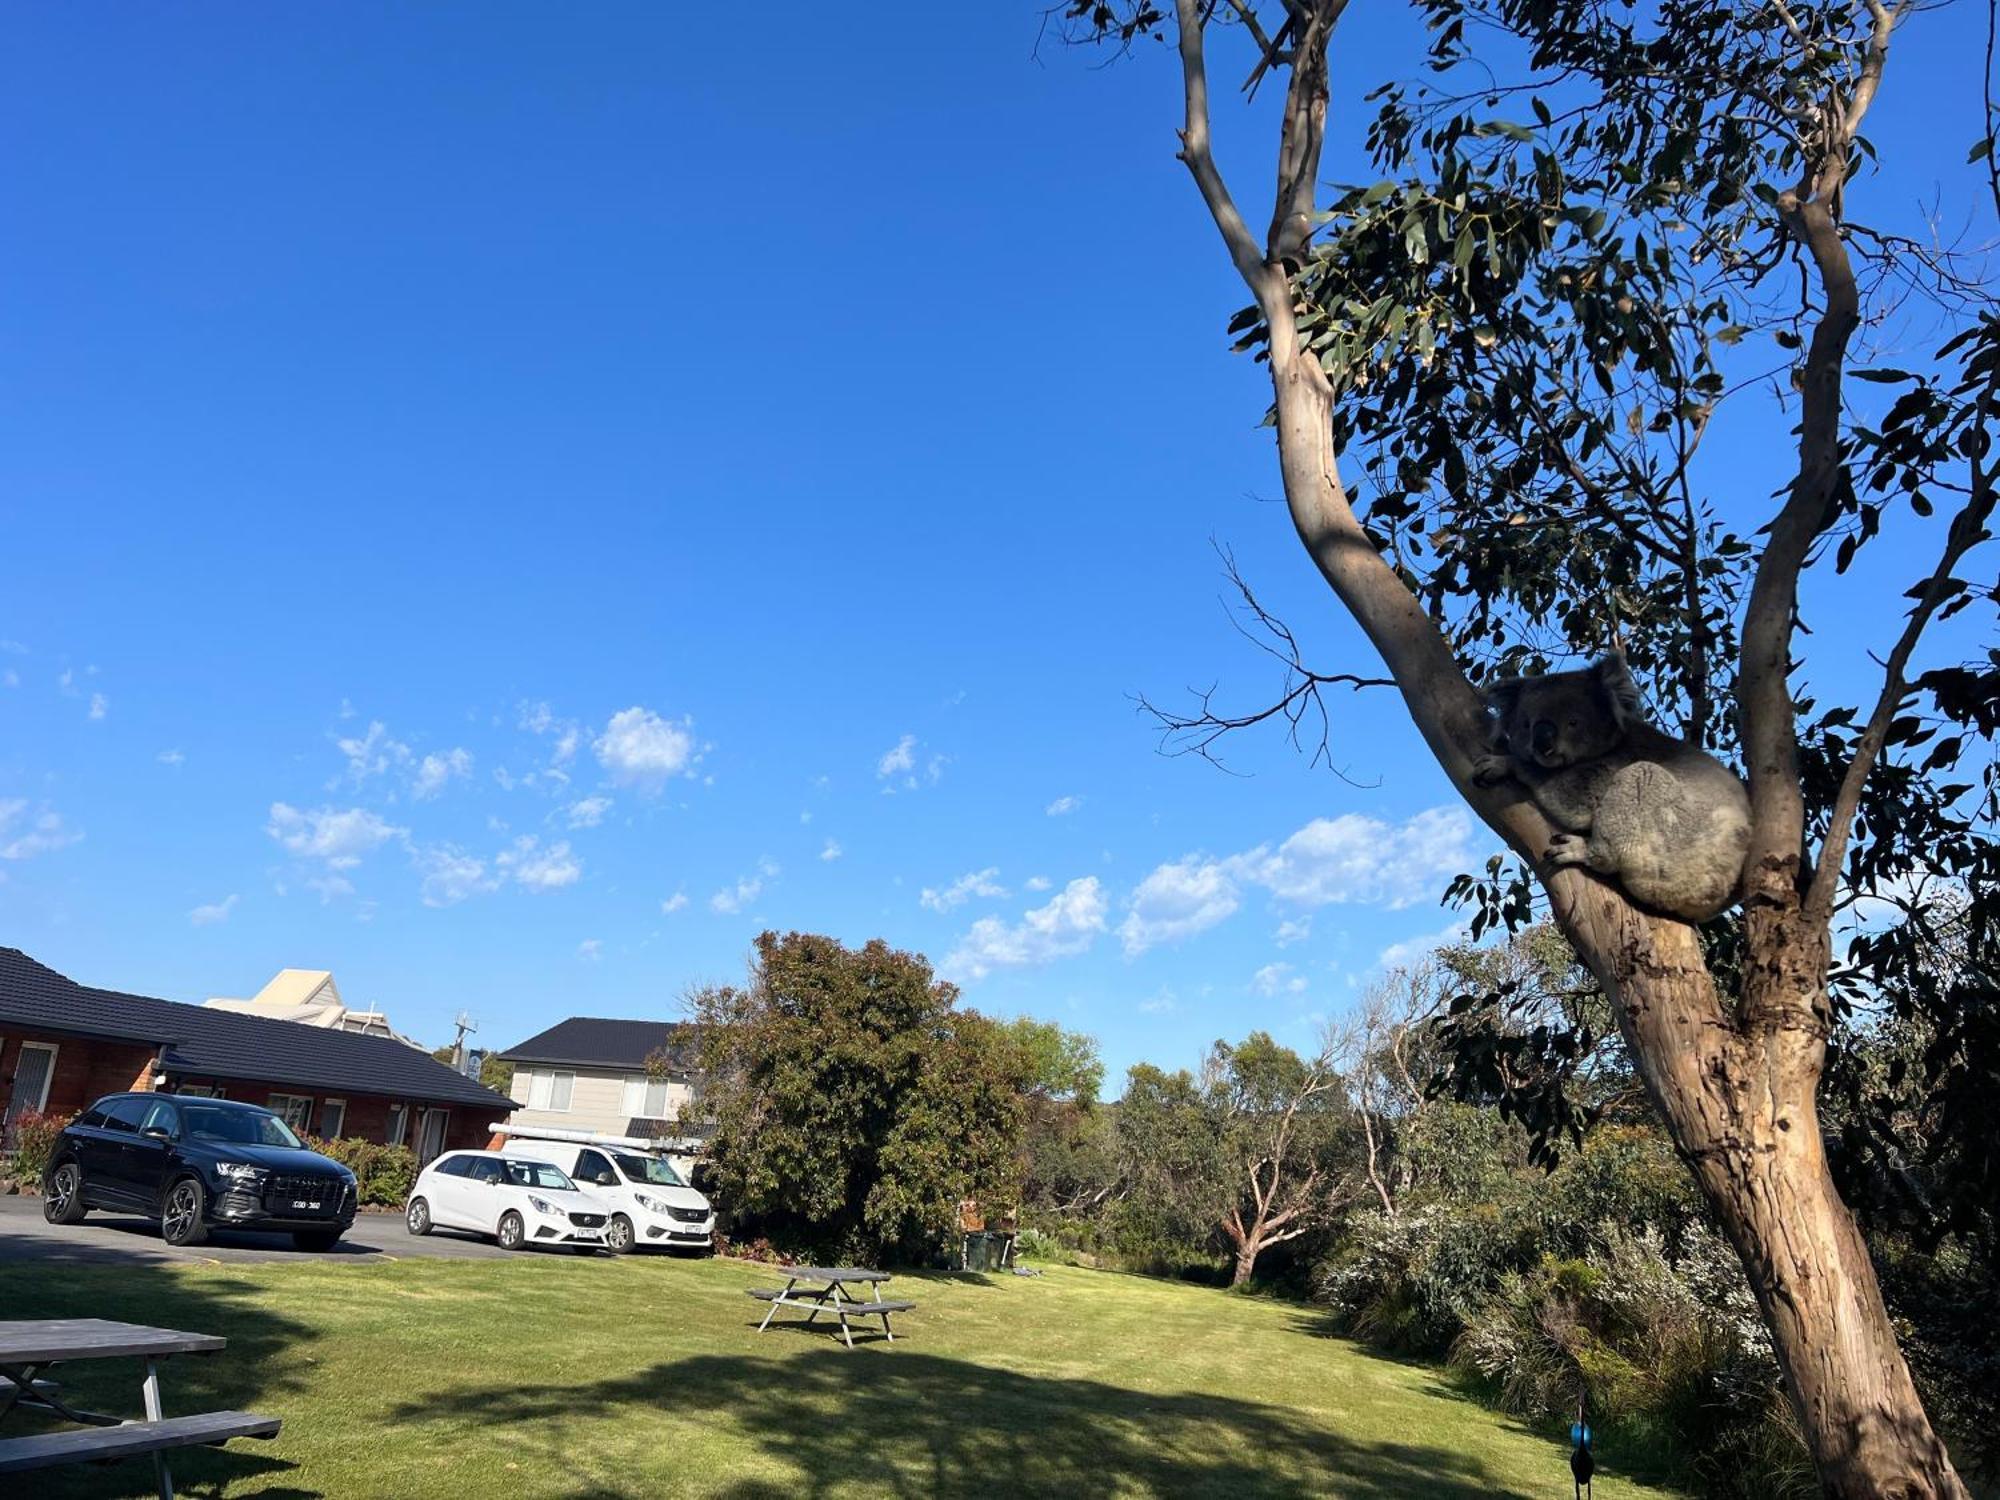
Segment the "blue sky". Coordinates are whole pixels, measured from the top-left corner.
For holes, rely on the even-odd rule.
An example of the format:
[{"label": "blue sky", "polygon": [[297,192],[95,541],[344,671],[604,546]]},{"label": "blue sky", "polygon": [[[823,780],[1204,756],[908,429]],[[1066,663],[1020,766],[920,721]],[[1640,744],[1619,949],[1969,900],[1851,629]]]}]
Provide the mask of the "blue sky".
[{"label": "blue sky", "polygon": [[[0,471],[0,937],[84,981],[186,999],[251,993],[281,965],[332,968],[347,996],[435,1039],[462,1008],[502,1047],[567,1014],[671,1015],[688,984],[740,978],[750,938],[766,925],[885,939],[929,953],[985,1011],[1043,1015],[1098,1034],[1114,1077],[1139,1058],[1187,1065],[1208,1040],[1263,1026],[1298,1044],[1352,999],[1390,949],[1449,927],[1437,891],[1487,847],[1386,695],[1341,704],[1339,781],[1264,734],[1233,747],[1240,778],[1162,756],[1130,699],[1218,681],[1248,702],[1275,681],[1224,625],[1213,540],[1226,544],[1320,662],[1365,665],[1366,649],[1319,589],[1280,509],[1256,368],[1226,354],[1222,325],[1242,299],[1171,149],[1175,80],[1161,55],[1107,70],[1036,42],[1036,5],[878,8],[800,6],[770,44],[727,7],[461,5],[19,7],[0,67]],[[1875,135],[1906,156],[1898,199],[1959,183],[1966,143],[1926,127],[1925,97],[1977,98],[1971,12],[1922,17],[1900,48]],[[1401,16],[1379,6],[1351,26],[1357,78],[1382,72]],[[1718,449],[1761,507],[1775,457],[1755,434]],[[1859,663],[1883,618],[1829,618],[1816,648]],[[1265,137],[1223,115],[1261,192]]]}]

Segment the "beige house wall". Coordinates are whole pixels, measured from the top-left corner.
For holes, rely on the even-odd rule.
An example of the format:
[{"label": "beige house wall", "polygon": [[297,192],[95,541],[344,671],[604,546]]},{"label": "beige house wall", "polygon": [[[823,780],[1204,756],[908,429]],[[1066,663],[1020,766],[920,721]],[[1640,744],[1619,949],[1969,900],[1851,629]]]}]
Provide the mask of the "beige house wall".
[{"label": "beige house wall", "polygon": [[[509,1094],[521,1107],[509,1118],[512,1125],[548,1127],[616,1135],[645,1134],[643,1117],[637,1112],[643,1107],[644,1074],[526,1064],[516,1067]],[[528,1107],[536,1075],[559,1072],[573,1073],[570,1102],[567,1110]],[[667,1091],[667,1118],[669,1122],[692,1096],[685,1083],[670,1082]]]}]

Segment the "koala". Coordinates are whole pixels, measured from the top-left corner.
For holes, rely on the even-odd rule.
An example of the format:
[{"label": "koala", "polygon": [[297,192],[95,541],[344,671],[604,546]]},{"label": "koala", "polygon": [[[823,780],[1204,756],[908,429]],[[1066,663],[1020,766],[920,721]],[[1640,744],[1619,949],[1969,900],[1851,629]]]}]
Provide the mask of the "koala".
[{"label": "koala", "polygon": [[1621,655],[1613,654],[1585,670],[1498,681],[1485,690],[1492,723],[1491,750],[1476,758],[1473,780],[1483,787],[1514,779],[1558,828],[1545,855],[1555,867],[1581,865],[1610,880],[1641,905],[1694,923],[1711,918],[1735,901],[1747,853],[1751,812],[1743,781],[1712,756],[1646,722],[1638,690]]}]

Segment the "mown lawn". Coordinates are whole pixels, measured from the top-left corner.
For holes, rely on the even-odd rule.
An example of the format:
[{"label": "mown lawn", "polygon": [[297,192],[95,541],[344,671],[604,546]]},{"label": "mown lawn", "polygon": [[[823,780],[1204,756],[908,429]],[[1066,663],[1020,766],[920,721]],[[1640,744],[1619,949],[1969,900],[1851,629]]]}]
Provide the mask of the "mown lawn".
[{"label": "mown lawn", "polygon": [[[184,1495],[482,1500],[489,1497],[1079,1495],[1420,1497],[1453,1500],[1569,1495],[1565,1448],[1457,1395],[1441,1371],[1388,1360],[1317,1332],[1304,1308],[1104,1272],[1054,1268],[1041,1278],[898,1276],[891,1291],[919,1301],[894,1343],[845,1350],[821,1332],[757,1331],[747,1287],[771,1284],[771,1270],[741,1263],[527,1256],[508,1261],[425,1261],[176,1267],[0,1266],[0,1317],[97,1316],[223,1333],[231,1343],[224,1355],[168,1362],[167,1413],[233,1405],[283,1417],[281,1437],[176,1459]],[[149,1463],[30,1477],[24,1497],[151,1495]],[[69,1392],[136,1415],[136,1364],[65,1371]],[[1600,1500],[1671,1493],[1619,1477],[1609,1454]]]}]

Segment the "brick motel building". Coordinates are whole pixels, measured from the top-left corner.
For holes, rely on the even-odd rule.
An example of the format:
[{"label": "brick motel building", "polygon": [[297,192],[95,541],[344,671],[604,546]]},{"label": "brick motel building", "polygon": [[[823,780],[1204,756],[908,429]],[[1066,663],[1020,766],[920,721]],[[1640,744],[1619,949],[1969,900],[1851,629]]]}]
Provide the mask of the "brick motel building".
[{"label": "brick motel building", "polygon": [[21,1113],[73,1114],[107,1092],[151,1090],[223,1097],[271,1108],[301,1133],[409,1145],[424,1162],[446,1149],[486,1145],[490,1127],[517,1107],[514,1102],[437,1062],[428,1053],[391,1038],[312,1026],[83,986],[13,948],[0,947],[0,1119],[8,1128]]}]

